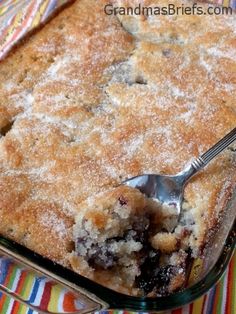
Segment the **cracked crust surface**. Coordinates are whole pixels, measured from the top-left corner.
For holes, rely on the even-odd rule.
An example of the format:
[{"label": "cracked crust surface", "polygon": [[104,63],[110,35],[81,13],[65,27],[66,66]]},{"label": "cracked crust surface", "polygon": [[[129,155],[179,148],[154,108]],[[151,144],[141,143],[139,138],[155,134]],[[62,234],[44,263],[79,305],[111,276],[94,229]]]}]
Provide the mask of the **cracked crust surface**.
[{"label": "cracked crust surface", "polygon": [[[236,16],[179,16],[174,19],[170,17],[124,17],[105,16],[103,9],[107,1],[77,0],[10,54],[0,65],[0,201],[0,233],[59,263],[71,267],[71,254],[75,245],[72,230],[83,203],[92,195],[104,192],[118,185],[126,178],[145,173],[159,173],[174,174],[181,170],[192,157],[201,154],[235,126],[236,118],[235,100],[236,96]],[[226,150],[201,173],[187,185],[185,195],[185,214],[175,233],[177,237],[182,239],[182,250],[190,247],[196,257],[206,240],[208,230],[214,227],[225,204],[230,197],[235,184],[235,153],[231,150]],[[134,1],[112,1],[114,5],[134,5]],[[161,233],[153,246],[160,247],[165,240]],[[160,5],[160,1],[141,1],[147,5]],[[81,273],[88,274],[84,263],[80,268]],[[117,289],[122,291],[123,282],[119,282]],[[102,271],[96,275],[106,280]],[[176,239],[170,238],[170,248]]]}]

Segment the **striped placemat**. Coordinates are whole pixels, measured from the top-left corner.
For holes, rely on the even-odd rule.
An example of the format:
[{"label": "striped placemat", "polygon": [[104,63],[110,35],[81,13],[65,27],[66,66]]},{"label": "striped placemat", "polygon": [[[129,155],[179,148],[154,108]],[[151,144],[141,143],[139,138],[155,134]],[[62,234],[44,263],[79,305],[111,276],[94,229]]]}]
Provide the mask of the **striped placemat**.
[{"label": "striped placemat", "polygon": [[[45,22],[52,13],[66,3],[72,1],[70,0],[7,0],[0,0],[0,61],[12,47],[16,43],[27,33],[43,22]],[[236,10],[236,0],[209,0],[206,2],[214,3],[228,7],[229,6]]]},{"label": "striped placemat", "polygon": [[[44,277],[37,277],[32,273],[14,264],[7,258],[0,258],[0,285],[3,284],[8,287],[11,291],[15,291],[19,295],[26,301],[41,309],[50,313],[75,313],[84,308],[82,302],[73,293]],[[171,311],[165,312],[165,314],[236,314],[236,253],[235,253],[224,275],[218,284],[214,287],[205,295],[193,303],[182,308]],[[30,309],[26,306],[1,293],[0,294],[0,314],[34,314],[38,312]],[[133,312],[117,311],[103,311],[102,314],[127,314]]]},{"label": "striped placemat", "polygon": [[[6,287],[10,291],[14,293],[27,303],[40,310],[51,313],[75,313],[84,308],[83,302],[79,300],[77,296],[67,289],[49,279],[44,276],[37,275],[36,273],[27,269],[23,266],[16,264],[11,258],[0,256],[0,286]],[[0,292],[0,314],[4,314],[8,313],[10,314],[37,313],[29,309],[27,306],[21,304],[5,294]]]},{"label": "striped placemat", "polygon": [[0,1],[0,61],[12,47],[16,43],[27,33],[32,30],[40,24],[46,21],[52,13],[66,3],[71,1],[69,0],[5,0]]}]

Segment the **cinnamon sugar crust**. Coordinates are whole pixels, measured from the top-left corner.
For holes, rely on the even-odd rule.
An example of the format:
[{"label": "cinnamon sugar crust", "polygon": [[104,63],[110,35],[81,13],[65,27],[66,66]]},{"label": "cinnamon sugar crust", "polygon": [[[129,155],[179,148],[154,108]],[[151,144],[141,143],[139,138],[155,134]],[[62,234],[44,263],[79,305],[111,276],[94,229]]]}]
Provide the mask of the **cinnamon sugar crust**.
[{"label": "cinnamon sugar crust", "polygon": [[[235,148],[227,149],[202,172],[191,180],[185,190],[184,214],[174,234],[165,233],[170,219],[167,212],[158,205],[158,213],[154,220],[156,227],[155,233],[149,234],[144,242],[134,240],[128,232],[133,229],[132,217],[141,212],[152,212],[152,206],[138,191],[116,188],[124,179],[144,173],[157,173],[174,174],[181,170],[191,158],[202,153],[233,128],[236,122],[236,21],[235,16],[108,16],[103,12],[107,1],[78,0],[11,52],[0,65],[0,233],[49,258],[118,291],[135,295],[140,294],[140,286],[148,293],[140,276],[147,254],[142,251],[147,242],[152,243],[155,253],[149,260],[162,269],[158,274],[158,280],[164,276],[163,269],[171,264],[171,276],[164,292],[160,285],[153,295],[170,293],[180,288],[175,282],[183,283],[186,257],[190,248],[192,256],[197,257],[208,238],[208,233],[216,224],[235,186]],[[120,205],[118,213],[125,215],[125,205],[130,209],[126,218],[116,217],[116,226],[121,227],[112,238],[119,237],[126,256],[130,257],[129,261],[120,260],[122,253],[116,248],[119,258],[111,266],[93,265],[89,246],[85,251],[78,245],[79,231],[83,229],[85,220],[90,221],[92,230],[97,226],[105,240],[110,237],[105,227],[107,218],[112,225],[114,217],[106,212],[108,203],[112,214],[119,199],[127,198],[130,204]],[[133,6],[141,1],[114,1],[114,5]],[[168,1],[144,1],[144,5],[166,5]],[[98,239],[91,233],[92,245],[99,243]],[[124,246],[129,234],[130,249]],[[177,4],[192,3],[191,1],[173,1]],[[142,262],[137,252],[142,252]],[[130,271],[130,260],[134,267]]]}]

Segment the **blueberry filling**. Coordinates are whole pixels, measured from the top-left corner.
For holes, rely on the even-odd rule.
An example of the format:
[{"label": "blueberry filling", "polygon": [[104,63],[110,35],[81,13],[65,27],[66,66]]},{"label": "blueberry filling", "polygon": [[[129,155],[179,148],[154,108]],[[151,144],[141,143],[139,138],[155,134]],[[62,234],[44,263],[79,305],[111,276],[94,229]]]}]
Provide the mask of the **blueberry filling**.
[{"label": "blueberry filling", "polygon": [[120,196],[118,200],[121,206],[127,205],[127,201],[124,197]]},{"label": "blueberry filling", "polygon": [[[114,269],[116,272],[121,266],[121,269],[128,266],[122,262],[124,257],[131,257],[131,260],[135,260],[139,269],[140,275],[136,276],[134,286],[139,289],[144,296],[152,292],[163,296],[169,294],[168,288],[171,280],[177,273],[177,266],[163,265],[162,258],[163,253],[159,250],[155,250],[150,243],[150,237],[153,236],[153,226],[151,217],[144,216],[140,217],[138,216],[133,218],[133,221],[128,229],[124,231],[120,236],[109,238],[102,242],[95,242],[95,240],[89,237],[82,237],[77,239],[77,252],[84,257],[90,267],[96,270],[109,270]],[[131,248],[138,243],[141,247],[137,250],[125,251],[122,249],[118,249],[127,244]],[[121,205],[125,203],[125,200],[119,199]]]},{"label": "blueberry filling", "polygon": [[115,241],[115,237],[114,239],[110,239],[106,241],[104,245],[102,247],[96,244],[91,246],[91,252],[94,252],[92,253],[88,253],[87,258],[87,260],[90,266],[97,269],[101,268],[102,269],[109,269],[113,267],[117,264],[118,258],[111,250],[111,244]]},{"label": "blueberry filling", "polygon": [[77,252],[86,251],[86,255],[85,253],[84,256],[90,266],[94,268],[100,269],[100,268],[104,269],[108,269],[112,267],[116,264],[117,260],[117,257],[112,253],[111,248],[112,243],[117,240],[115,238],[109,239],[103,243],[101,244],[102,243],[91,244],[89,248],[87,248],[87,244],[89,243],[88,238],[82,237],[77,239]]},{"label": "blueberry filling", "polygon": [[168,57],[170,57],[171,53],[171,49],[164,49],[162,52],[163,56]]},{"label": "blueberry filling", "polygon": [[[144,216],[142,217],[135,217],[131,228],[125,231],[122,236],[110,238],[103,242],[93,243],[89,245],[89,243],[93,239],[82,237],[77,239],[77,252],[87,251],[84,256],[89,265],[95,269],[109,269],[118,265],[119,263],[119,254],[114,251],[114,244],[116,244],[116,247],[122,244],[127,242],[132,241],[143,244],[147,242],[148,238],[149,218]],[[119,202],[124,204],[125,201],[120,199]]]},{"label": "blueberry filling", "polygon": [[137,277],[135,283],[137,288],[139,288],[145,295],[153,291],[161,295],[168,295],[168,286],[170,282],[171,277],[174,271],[174,266],[169,266],[161,267],[160,262],[161,252],[152,248],[148,241],[148,237],[142,251],[143,255],[141,260],[142,262],[140,266],[140,270],[141,274]]},{"label": "blueberry filling", "polygon": [[157,268],[152,268],[148,270],[148,268],[146,268],[146,265],[149,265],[149,262],[145,262],[145,266],[143,265],[142,269],[141,274],[138,278],[137,276],[136,283],[137,287],[141,289],[144,293],[145,294],[147,294],[153,291],[163,296],[168,294],[168,286],[169,284],[174,271],[174,267],[172,266],[166,266],[160,267],[154,266]]}]

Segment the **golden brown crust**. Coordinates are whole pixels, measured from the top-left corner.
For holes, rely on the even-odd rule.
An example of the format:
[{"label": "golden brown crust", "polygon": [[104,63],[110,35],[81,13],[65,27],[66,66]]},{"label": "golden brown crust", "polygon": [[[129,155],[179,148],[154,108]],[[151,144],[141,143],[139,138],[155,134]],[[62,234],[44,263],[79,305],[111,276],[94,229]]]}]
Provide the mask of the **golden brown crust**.
[{"label": "golden brown crust", "polygon": [[[0,123],[1,134],[6,125],[15,120],[13,127],[8,134],[0,139],[1,179],[0,183],[1,195],[1,233],[25,245],[43,255],[64,264],[68,264],[66,254],[72,251],[70,229],[73,223],[72,216],[73,212],[81,201],[104,185],[112,184],[112,179],[100,170],[98,161],[91,158],[86,151],[87,145],[74,143],[74,137],[79,135],[77,129],[80,122],[89,119],[96,119],[91,109],[99,105],[103,93],[102,87],[110,78],[103,75],[104,69],[112,64],[123,60],[133,48],[132,39],[120,26],[117,20],[103,16],[102,6],[92,1],[78,1],[74,5],[66,9],[40,31],[34,35],[15,50],[0,65],[0,104],[1,118]],[[40,216],[45,216],[45,220],[54,221],[55,227],[47,225],[40,220]],[[107,118],[100,117],[101,124],[106,123]],[[64,235],[59,227],[68,229]],[[109,46],[114,34],[114,46]],[[59,76],[59,72],[66,77],[63,81]],[[59,242],[57,236],[61,235]]]},{"label": "golden brown crust", "polygon": [[[107,16],[103,10],[106,1],[78,0],[25,42],[0,63],[0,131],[3,135],[0,139],[0,233],[25,245],[33,250],[62,264],[68,265],[68,254],[72,252],[72,228],[76,213],[80,212],[81,203],[90,196],[114,187],[126,178],[143,173],[178,173],[191,158],[202,153],[235,126],[236,116],[235,104],[236,92],[236,61],[235,16],[180,16],[176,19],[161,17],[138,18]],[[235,185],[235,153],[228,149],[186,186],[186,216],[195,223],[182,246],[191,246],[196,255],[206,239],[207,231],[214,226]],[[183,238],[186,233],[185,226],[180,226],[176,231],[177,237]],[[143,1],[149,5],[166,3],[167,1]],[[13,121],[13,125],[10,131],[5,135],[3,129]],[[104,217],[100,216],[95,219],[102,225]],[[124,1],[114,1],[115,5],[124,4]],[[133,1],[125,1],[132,6]]]}]

